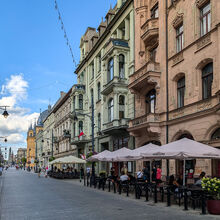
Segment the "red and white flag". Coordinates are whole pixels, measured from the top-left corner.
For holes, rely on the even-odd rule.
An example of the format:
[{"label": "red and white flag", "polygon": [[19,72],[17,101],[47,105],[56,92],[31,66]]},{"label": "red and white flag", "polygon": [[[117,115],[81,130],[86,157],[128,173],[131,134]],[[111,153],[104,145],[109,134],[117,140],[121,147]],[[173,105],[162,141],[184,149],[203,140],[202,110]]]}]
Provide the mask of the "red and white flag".
[{"label": "red and white flag", "polygon": [[81,158],[84,160],[86,160],[86,156],[84,154],[80,154]]},{"label": "red and white flag", "polygon": [[80,131],[79,137],[83,136],[84,135],[83,130],[81,133]]}]

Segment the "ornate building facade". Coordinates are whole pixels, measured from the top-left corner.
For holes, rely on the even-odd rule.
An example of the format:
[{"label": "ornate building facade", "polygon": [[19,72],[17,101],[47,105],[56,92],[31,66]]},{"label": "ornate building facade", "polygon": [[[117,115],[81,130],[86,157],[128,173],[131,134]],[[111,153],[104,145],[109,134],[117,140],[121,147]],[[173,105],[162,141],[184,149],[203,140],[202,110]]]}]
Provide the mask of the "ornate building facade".
[{"label": "ornate building facade", "polygon": [[[220,73],[219,75],[220,65],[219,61],[220,53],[220,15],[218,11],[220,8],[220,1],[208,0],[194,0],[190,1],[178,0],[166,0],[162,1],[154,0],[136,0],[135,5],[135,73],[130,76],[129,88],[135,96],[135,118],[129,122],[129,131],[131,135],[135,137],[137,148],[147,143],[152,142],[160,145],[186,137],[211,145],[215,147],[220,147]],[[188,162],[190,168],[194,170],[197,175],[203,170],[209,175],[215,175],[220,176],[220,161],[201,160],[197,160],[193,162]],[[181,167],[176,163],[171,160],[170,169],[173,173]]]},{"label": "ornate building facade", "polygon": [[[127,131],[128,126],[128,122],[134,115],[134,98],[128,88],[129,77],[134,71],[134,15],[133,0],[124,1],[118,0],[117,5],[109,10],[104,21],[101,22],[97,30],[94,28],[88,28],[81,39],[80,46],[81,57],[80,62],[75,72],[77,74],[78,84],[74,86],[72,91],[73,111],[78,116],[78,121],[75,121],[72,132],[73,136],[72,144],[76,145],[78,150],[78,154],[85,154],[92,149],[92,134],[91,115],[92,99],[94,104],[95,138],[95,151],[100,152],[106,149],[111,150],[116,150],[123,147],[133,148],[134,144],[133,139]],[[104,162],[99,169],[105,169]],[[79,137],[82,131],[84,135]]]}]

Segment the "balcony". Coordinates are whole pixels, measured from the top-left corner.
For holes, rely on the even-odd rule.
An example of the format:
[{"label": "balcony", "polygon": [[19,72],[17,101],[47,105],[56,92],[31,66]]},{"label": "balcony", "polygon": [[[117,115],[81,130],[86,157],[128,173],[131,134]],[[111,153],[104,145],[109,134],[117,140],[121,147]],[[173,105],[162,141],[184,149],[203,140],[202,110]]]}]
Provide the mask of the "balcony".
[{"label": "balcony", "polygon": [[147,84],[151,84],[160,85],[160,74],[161,76],[160,69],[160,65],[161,64],[150,61],[149,62],[145,64],[145,65],[133,74],[130,77],[130,83],[128,86],[128,87],[133,93],[138,92],[140,92],[142,89],[143,88],[147,86]]},{"label": "balcony", "polygon": [[120,39],[115,39],[111,38],[105,45],[105,56],[104,54],[103,59],[107,58],[108,55],[111,54],[114,49],[119,49],[121,48],[129,50],[129,46],[127,41]]},{"label": "balcony", "polygon": [[84,93],[85,91],[85,85],[79,84],[75,84],[72,88],[72,93],[79,92],[80,93]]},{"label": "balcony", "polygon": [[104,84],[103,89],[101,93],[103,95],[107,95],[111,93],[111,91],[112,93],[115,87],[127,88],[127,79],[120,79],[120,78],[115,76],[114,78],[105,85]]},{"label": "balcony", "polygon": [[134,119],[129,121],[129,126],[128,131],[134,133],[138,132],[143,129],[146,129],[147,127],[147,131],[150,133],[160,133],[160,129],[159,125],[160,119],[160,115],[155,113],[151,113],[146,115],[145,115]]},{"label": "balcony", "polygon": [[128,125],[129,119],[125,118],[123,119],[116,119],[111,122],[110,122],[103,124],[103,128],[102,132],[105,134],[109,134],[113,135],[116,134],[120,134],[120,135],[124,132],[126,132],[126,130],[128,127]]},{"label": "balcony", "polygon": [[88,138],[88,137],[84,135],[80,137],[76,136],[71,140],[71,145],[83,145],[91,141],[92,140]]},{"label": "balcony", "polygon": [[149,19],[142,25],[141,30],[141,37],[143,41],[144,41],[146,46],[149,46],[154,44],[157,40],[156,38],[159,36],[159,22],[158,18],[152,18],[150,19]]}]

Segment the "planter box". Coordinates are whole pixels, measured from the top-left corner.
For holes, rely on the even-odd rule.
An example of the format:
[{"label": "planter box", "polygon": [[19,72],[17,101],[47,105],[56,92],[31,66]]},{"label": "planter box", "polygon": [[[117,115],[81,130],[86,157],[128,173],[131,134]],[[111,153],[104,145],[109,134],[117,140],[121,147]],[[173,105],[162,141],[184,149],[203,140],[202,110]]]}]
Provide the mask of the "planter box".
[{"label": "planter box", "polygon": [[207,200],[207,209],[210,214],[220,215],[220,200]]}]

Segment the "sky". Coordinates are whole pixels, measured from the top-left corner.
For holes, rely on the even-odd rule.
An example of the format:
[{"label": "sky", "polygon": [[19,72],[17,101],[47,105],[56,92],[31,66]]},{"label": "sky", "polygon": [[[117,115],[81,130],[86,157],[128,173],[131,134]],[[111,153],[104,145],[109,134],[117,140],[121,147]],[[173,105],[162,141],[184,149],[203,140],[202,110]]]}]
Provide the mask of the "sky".
[{"label": "sky", "polygon": [[[0,6],[1,10],[0,17],[0,25],[1,29],[0,40],[0,106],[5,105],[9,106],[8,111],[10,115],[7,119],[0,115],[0,136],[7,136],[8,142],[5,144],[0,138],[0,146],[11,147],[15,154],[18,147],[26,147],[26,133],[30,123],[35,121],[39,115],[39,112],[47,109],[48,104],[54,104],[60,96],[60,91],[68,91],[72,85],[76,83],[75,66],[72,61],[72,58],[63,33],[57,11],[55,8],[54,0],[0,0]],[[88,26],[97,28],[109,9],[110,5],[114,6],[117,0],[57,0],[57,2],[66,31],[73,52],[74,58],[78,65],[80,52],[79,47],[81,37],[85,32]]]}]

